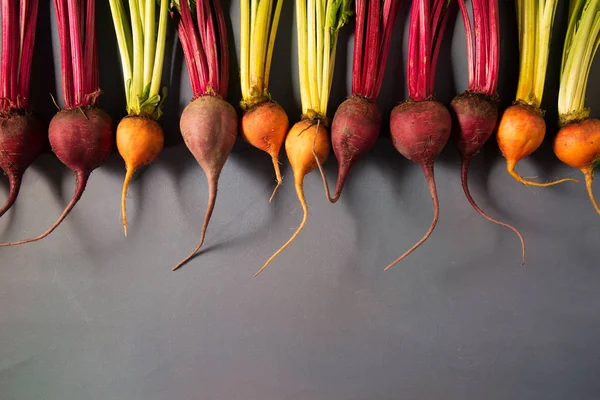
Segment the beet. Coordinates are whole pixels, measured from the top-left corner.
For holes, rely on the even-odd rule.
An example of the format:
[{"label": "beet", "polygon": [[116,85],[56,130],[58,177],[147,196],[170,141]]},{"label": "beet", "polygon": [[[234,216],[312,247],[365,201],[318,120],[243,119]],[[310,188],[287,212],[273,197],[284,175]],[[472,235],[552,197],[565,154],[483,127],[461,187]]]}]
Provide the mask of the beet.
[{"label": "beet", "polygon": [[463,190],[467,199],[470,204],[478,213],[489,221],[512,230],[517,234],[521,242],[522,250],[522,263],[525,263],[525,247],[524,240],[520,232],[514,227],[487,215],[475,202],[468,187],[468,172],[472,156],[478,153],[492,134],[496,126],[498,118],[498,113],[497,100],[490,96],[483,94],[470,92],[468,91],[455,97],[450,106],[453,112],[454,121],[458,132],[458,149],[461,156],[461,179]]},{"label": "beet", "polygon": [[422,239],[384,269],[387,270],[407,256],[429,238],[436,225],[439,215],[439,205],[434,176],[434,161],[443,149],[449,138],[451,127],[451,115],[444,105],[434,100],[417,101],[409,100],[393,108],[390,118],[390,129],[393,143],[396,149],[406,158],[421,165],[430,190],[434,209],[434,217],[429,229]]},{"label": "beet", "polygon": [[37,158],[42,153],[46,146],[47,140],[42,124],[37,117],[28,112],[11,112],[0,114],[0,167],[8,177],[10,188],[8,199],[2,208],[0,208],[0,218],[14,203],[18,195],[24,172]]},{"label": "beet", "polygon": [[339,198],[343,189],[344,184],[349,171],[356,161],[360,160],[373,146],[380,132],[382,115],[379,107],[368,99],[357,96],[352,96],[343,102],[338,108],[334,116],[331,127],[331,137],[333,150],[338,162],[338,174],[336,188],[334,196],[329,201],[336,202]]},{"label": "beet", "polygon": [[46,232],[34,238],[8,243],[0,244],[1,247],[24,244],[40,240],[52,233],[70,212],[81,197],[85,188],[91,172],[106,160],[112,148],[113,134],[112,120],[105,112],[97,108],[89,107],[64,110],[56,114],[49,126],[49,139],[52,150],[63,164],[75,172],[76,180],[76,189],[73,197],[59,218]]},{"label": "beet", "polygon": [[229,103],[216,96],[207,95],[198,98],[188,105],[182,114],[180,121],[180,128],[186,145],[203,170],[207,178],[209,198],[199,243],[195,249],[172,270],[176,270],[193,257],[203,244],[207,228],[215,205],[218,188],[218,180],[223,167],[235,143],[238,129],[238,120],[236,111]]}]

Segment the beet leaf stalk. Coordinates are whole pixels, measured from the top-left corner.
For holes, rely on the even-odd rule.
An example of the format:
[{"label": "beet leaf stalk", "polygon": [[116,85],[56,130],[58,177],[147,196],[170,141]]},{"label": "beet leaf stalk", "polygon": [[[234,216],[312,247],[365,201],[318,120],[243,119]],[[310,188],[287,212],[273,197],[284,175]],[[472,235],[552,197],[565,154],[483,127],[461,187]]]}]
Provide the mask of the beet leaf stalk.
[{"label": "beet leaf stalk", "polygon": [[4,205],[0,206],[0,217],[8,211],[16,201],[25,171],[43,151],[47,140],[42,123],[29,111],[29,89],[37,20],[38,14],[38,0],[1,0],[1,36],[2,44],[0,66],[0,168],[7,176],[9,183],[9,195]]},{"label": "beet leaf stalk", "polygon": [[516,2],[519,37],[520,59],[520,68],[517,94],[512,106],[505,110],[498,126],[497,139],[499,147],[506,160],[506,167],[508,172],[514,179],[523,184],[532,186],[545,187],[568,181],[577,181],[571,178],[542,183],[523,178],[515,170],[516,164],[522,159],[533,153],[542,144],[546,130],[546,126],[544,118],[544,111],[540,109],[545,82],[552,28],[558,0],[520,0]]},{"label": "beet leaf stalk", "polygon": [[54,0],[55,5],[61,52],[62,78],[62,87],[64,108],[55,115],[49,126],[49,139],[52,150],[63,164],[74,172],[76,179],[76,186],[74,196],[56,222],[45,233],[33,238],[0,245],[5,246],[24,244],[40,240],[52,233],[65,218],[82,196],[91,172],[102,164],[110,154],[112,142],[112,120],[106,113],[97,107],[97,101],[100,94],[96,37],[95,0]]},{"label": "beet leaf stalk", "polygon": [[382,85],[389,48],[389,43],[400,5],[400,0],[357,0],[355,4],[356,20],[355,31],[354,54],[352,70],[352,95],[339,106],[334,116],[331,127],[332,147],[338,162],[338,174],[335,192],[331,197],[324,170],[315,156],[324,183],[326,195],[330,202],[335,203],[339,198],[343,189],[346,178],[352,166],[359,160],[373,147],[381,129],[381,111],[376,104]]},{"label": "beet leaf stalk", "polygon": [[161,91],[161,81],[164,62],[169,6],[169,0],[128,0],[128,8],[122,0],[109,0],[121,61],[128,115],[119,122],[116,133],[117,148],[125,163],[126,171],[122,191],[121,208],[124,233],[127,237],[127,218],[126,201],[128,186],[133,176],[138,169],[153,162],[162,150],[164,143],[164,135],[161,127],[157,122],[162,115],[162,107],[166,94],[166,87]]},{"label": "beet leaf stalk", "polygon": [[198,0],[194,2],[186,0],[175,0],[171,14],[176,23],[180,41],[183,49],[193,93],[193,97],[181,116],[180,127],[185,144],[193,155],[206,175],[208,186],[208,203],[198,245],[187,257],[172,269],[176,270],[192,258],[201,248],[216,202],[219,176],[236,141],[238,125],[237,114],[233,106],[226,101],[229,75],[228,41],[224,14],[219,0]]},{"label": "beet leaf stalk", "polygon": [[331,147],[327,130],[328,122],[326,115],[334,70],[338,35],[341,28],[346,24],[353,13],[351,0],[296,0],[296,15],[298,46],[298,65],[302,114],[301,120],[292,126],[285,140],[285,149],[293,171],[295,189],[303,211],[303,217],[299,226],[292,235],[265,263],[254,276],[260,273],[295,240],[306,224],[308,212],[303,186],[304,177],[318,166],[315,159],[322,163],[326,161]]},{"label": "beet leaf stalk", "polygon": [[240,68],[242,99],[240,105],[244,113],[240,122],[240,132],[243,138],[252,145],[270,155],[274,168],[277,182],[269,201],[273,198],[282,181],[279,163],[279,153],[289,129],[289,120],[283,108],[272,100],[268,88],[274,46],[283,0],[241,0],[241,9],[240,27],[241,31]]},{"label": "beet leaf stalk", "polygon": [[434,98],[434,83],[438,56],[448,18],[449,0],[413,0],[410,18],[408,45],[408,58],[407,75],[409,99],[395,107],[392,111],[390,119],[390,128],[393,145],[405,157],[421,166],[428,184],[432,199],[434,211],[433,220],[428,231],[417,243],[385,268],[387,270],[407,256],[428,239],[436,226],[439,214],[439,202],[434,177],[434,160],[443,149],[449,138],[451,127],[451,117],[447,108]]},{"label": "beet leaf stalk", "polygon": [[584,175],[588,195],[596,211],[600,215],[600,209],[593,195],[592,185],[595,166],[600,165],[600,120],[590,117],[590,109],[585,107],[585,97],[588,80],[593,60],[600,43],[600,0],[571,0],[569,10],[569,22],[563,52],[558,105],[559,117],[561,128],[554,141],[554,151],[558,158],[571,167],[579,169]]},{"label": "beet leaf stalk", "polygon": [[498,101],[497,90],[499,70],[499,33],[498,0],[471,0],[473,20],[473,26],[464,0],[458,0],[459,5],[465,29],[468,65],[468,90],[454,98],[450,105],[458,135],[458,147],[461,157],[461,180],[464,193],[472,207],[482,216],[492,222],[510,229],[516,233],[521,241],[522,253],[522,264],[525,260],[525,246],[523,238],[519,231],[512,226],[489,216],[476,204],[470,193],[468,186],[468,172],[471,158],[481,150],[494,131],[498,118]]}]

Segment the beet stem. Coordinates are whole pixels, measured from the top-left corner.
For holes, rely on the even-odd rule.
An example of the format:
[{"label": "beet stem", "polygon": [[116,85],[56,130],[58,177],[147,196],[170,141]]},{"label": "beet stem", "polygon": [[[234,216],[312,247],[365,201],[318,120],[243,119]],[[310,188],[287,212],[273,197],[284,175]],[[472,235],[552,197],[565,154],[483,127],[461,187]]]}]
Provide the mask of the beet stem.
[{"label": "beet stem", "polygon": [[437,224],[438,219],[439,215],[439,204],[437,192],[435,183],[434,176],[433,164],[423,164],[421,165],[427,181],[432,199],[434,214],[432,222],[429,229],[423,237],[409,249],[403,254],[385,268],[384,271],[389,270],[393,266],[405,258],[415,250],[429,238]]},{"label": "beet stem", "polygon": [[509,174],[516,180],[521,183],[525,185],[539,187],[547,187],[552,186],[569,181],[578,183],[579,180],[572,178],[564,178],[557,180],[544,183],[541,183],[529,180],[522,177],[515,171],[516,162],[507,160],[506,168]]},{"label": "beet stem", "polygon": [[593,169],[589,168],[585,169],[581,171],[584,173],[587,192],[590,199],[597,213],[600,214],[600,208],[597,203],[593,194],[592,184],[593,182]]},{"label": "beet stem", "polygon": [[2,217],[14,204],[18,195],[21,185],[22,180],[21,177],[13,173],[7,174],[9,181],[9,195],[4,206],[0,210],[0,217]]},{"label": "beet stem", "polygon": [[526,252],[524,239],[521,234],[516,228],[509,224],[502,222],[491,217],[484,212],[475,202],[470,193],[468,186],[468,171],[470,163],[470,157],[463,157],[461,168],[461,180],[464,193],[468,201],[473,208],[483,217],[489,221],[512,230],[517,234],[521,242],[522,252],[522,261],[521,265],[525,265],[525,258]]},{"label": "beet stem", "polygon": [[272,156],[272,160],[276,177],[277,184],[276,185],[269,199],[269,203],[271,203],[274,197],[282,183],[282,178],[279,163],[278,157],[276,156]]},{"label": "beet stem", "polygon": [[205,239],[205,235],[213,212],[215,205],[217,196],[218,188],[218,182],[219,174],[209,177],[207,174],[208,188],[208,192],[209,196],[204,220],[202,228],[199,242],[195,249],[184,259],[171,270],[175,271],[181,267],[195,256],[202,246]]},{"label": "beet stem", "polygon": [[122,192],[122,197],[121,208],[123,225],[124,229],[124,234],[126,238],[128,235],[127,225],[127,221],[126,200],[128,187],[131,180],[135,172],[135,168],[126,167],[126,174],[123,185]]},{"label": "beet stem", "polygon": [[36,237],[15,242],[4,243],[0,244],[0,247],[7,247],[29,243],[38,241],[46,237],[50,234],[57,228],[70,212],[80,199],[85,189],[90,173],[87,171],[79,170],[75,171],[76,179],[76,187],[74,195],[72,199],[66,207],[63,212],[54,224],[45,232],[39,236]]},{"label": "beet stem", "polygon": [[307,219],[308,215],[308,210],[303,189],[303,180],[304,176],[303,175],[298,178],[295,178],[295,186],[298,198],[301,204],[303,212],[303,217],[301,223],[289,240],[277,250],[253,276],[253,277],[257,277],[271,262],[293,242],[302,230],[306,224]]}]

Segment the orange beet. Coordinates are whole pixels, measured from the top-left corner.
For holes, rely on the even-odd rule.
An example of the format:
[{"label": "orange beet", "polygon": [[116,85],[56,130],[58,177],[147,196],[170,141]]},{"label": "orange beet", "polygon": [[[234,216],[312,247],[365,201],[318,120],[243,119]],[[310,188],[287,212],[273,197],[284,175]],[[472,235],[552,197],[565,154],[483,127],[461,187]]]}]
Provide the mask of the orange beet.
[{"label": "orange beet", "polygon": [[596,211],[600,214],[600,209],[593,195],[592,186],[594,168],[600,164],[600,121],[596,119],[586,119],[586,120],[568,125],[562,128],[555,138],[553,147],[556,155],[561,161],[570,166],[581,170],[584,175],[588,194]]},{"label": "orange beet", "polygon": [[505,110],[498,127],[497,136],[498,145],[507,162],[506,166],[507,170],[512,177],[522,184],[541,187],[545,187],[568,181],[576,181],[575,179],[567,178],[545,183],[540,183],[523,178],[514,170],[517,162],[533,153],[542,143],[545,135],[546,125],[540,109],[526,104],[516,104]]},{"label": "orange beet", "polygon": [[306,223],[308,215],[308,209],[303,190],[303,181],[305,176],[317,167],[315,159],[315,154],[321,164],[325,162],[330,152],[330,144],[327,130],[322,122],[318,119],[304,118],[293,126],[289,132],[285,141],[285,147],[288,158],[293,171],[295,188],[303,211],[303,218],[300,225],[288,241],[270,257],[258,272],[253,276],[257,276],[261,272],[287,247],[293,242],[304,227]]},{"label": "orange beet", "polygon": [[282,180],[279,163],[279,154],[289,128],[289,123],[287,115],[282,107],[278,104],[272,101],[268,101],[252,107],[245,112],[241,120],[240,127],[240,132],[244,139],[257,148],[267,153],[271,156],[277,180],[277,184],[273,191],[269,201],[271,201],[282,182]]},{"label": "orange beet", "polygon": [[162,150],[164,143],[164,135],[161,127],[156,121],[150,118],[142,116],[127,116],[121,120],[117,128],[116,135],[117,149],[125,162],[126,168],[126,174],[123,185],[121,206],[122,208],[122,217],[125,236],[127,235],[126,197],[129,184],[132,177],[137,169],[153,162]]}]

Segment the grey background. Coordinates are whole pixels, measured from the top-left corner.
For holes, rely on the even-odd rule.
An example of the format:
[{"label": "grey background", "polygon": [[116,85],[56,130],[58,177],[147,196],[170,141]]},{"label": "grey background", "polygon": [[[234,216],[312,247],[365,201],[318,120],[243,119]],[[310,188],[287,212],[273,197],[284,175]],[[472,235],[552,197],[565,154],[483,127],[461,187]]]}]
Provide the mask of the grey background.
[{"label": "grey background", "polygon": [[[311,215],[304,233],[258,279],[252,275],[300,222],[301,216],[284,156],[285,183],[272,205],[266,203],[274,182],[269,157],[239,141],[223,172],[218,201],[203,254],[177,273],[169,271],[197,242],[206,202],[206,179],[181,141],[176,122],[191,93],[172,30],[165,79],[170,88],[164,121],[168,144],[158,160],[134,180],[129,194],[130,238],[123,239],[119,206],[124,167],[118,153],[93,174],[86,193],[71,215],[55,233],[40,243],[0,250],[0,400],[192,400],[543,399],[600,399],[600,273],[599,266],[600,220],[588,201],[582,184],[566,184],[546,189],[523,187],[508,177],[494,140],[474,159],[470,182],[474,196],[488,212],[518,226],[528,242],[527,265],[519,267],[519,245],[514,233],[485,221],[470,208],[460,189],[458,158],[453,144],[448,145],[436,166],[441,205],[440,223],[428,243],[386,274],[381,269],[422,236],[431,221],[431,204],[420,168],[396,154],[385,131],[370,156],[354,169],[339,204],[327,204],[316,172],[305,179]],[[15,240],[40,233],[56,219],[73,192],[73,175],[51,154],[43,155],[27,172],[17,205],[0,222],[0,241]],[[554,158],[549,140],[556,131],[557,84],[568,2],[559,2],[545,98],[549,137],[536,154],[519,164],[521,174],[545,180],[561,176],[580,176]],[[56,111],[47,93],[61,93],[54,76],[60,68],[52,2],[41,2],[33,91],[33,106],[48,121]],[[272,93],[294,121],[299,117],[293,1],[285,2],[276,48]],[[99,1],[102,106],[118,120],[125,111],[115,42],[107,2]],[[451,23],[440,61],[436,93],[444,103],[466,88],[466,61],[462,22]],[[502,59],[500,86],[503,107],[511,103],[517,85],[518,57],[513,1],[501,1]],[[386,116],[395,103],[404,99],[405,28],[409,3],[404,2],[395,33],[380,103]],[[341,34],[330,116],[349,91],[352,25]],[[237,71],[238,6],[225,3],[232,32],[232,71]],[[599,116],[600,65],[596,63],[589,78],[588,103]],[[230,99],[235,104],[240,97],[236,73],[232,73]],[[332,182],[336,171],[333,155],[326,167]],[[7,184],[0,185],[0,196],[7,196]]]}]

